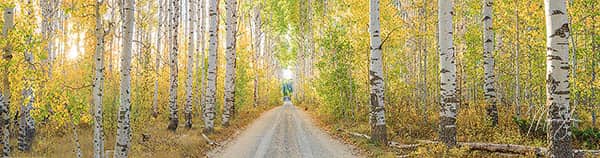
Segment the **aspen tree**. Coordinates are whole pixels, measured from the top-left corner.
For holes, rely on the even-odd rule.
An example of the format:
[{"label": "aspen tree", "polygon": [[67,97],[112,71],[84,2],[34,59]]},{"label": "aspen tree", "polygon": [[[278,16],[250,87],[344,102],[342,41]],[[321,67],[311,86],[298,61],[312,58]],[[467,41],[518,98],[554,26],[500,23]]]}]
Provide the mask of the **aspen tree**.
[{"label": "aspen tree", "polygon": [[161,41],[163,36],[162,28],[164,27],[164,6],[165,0],[159,0],[157,6],[158,4],[158,20],[156,36],[156,43],[155,72],[156,76],[155,78],[154,89],[152,111],[152,116],[156,118],[158,115],[158,94],[160,71],[160,57],[161,59],[163,49]]},{"label": "aspen tree", "polygon": [[440,0],[438,3],[438,29],[439,33],[438,40],[439,55],[440,81],[440,91],[441,95],[440,108],[439,136],[441,141],[450,147],[456,146],[456,119],[457,105],[459,101],[456,92],[456,74],[455,53],[455,49],[453,43],[453,24],[452,20],[454,12],[453,9],[454,5],[452,0]]},{"label": "aspen tree", "polygon": [[[197,61],[201,64],[199,64],[199,68],[196,68],[200,71],[200,85],[198,86],[199,96],[199,106],[201,107],[202,111],[205,109],[204,105],[204,91],[203,91],[206,87],[206,81],[205,83],[206,77],[205,61],[206,55],[206,21],[207,23],[206,16],[207,18],[206,0],[199,0],[199,8],[198,12],[199,14],[198,19],[199,31],[197,35],[198,41],[199,42],[198,47],[200,55],[200,59]],[[200,114],[203,115],[203,112]]]},{"label": "aspen tree", "polygon": [[178,80],[178,52],[179,54],[178,45],[178,34],[180,11],[180,0],[172,0],[171,8],[169,12],[170,12],[170,23],[171,39],[169,42],[171,43],[169,53],[170,78],[169,81],[169,107],[170,111],[168,129],[174,131],[176,130],[178,125],[179,119],[177,114],[178,112],[177,98]]},{"label": "aspen tree", "polygon": [[383,144],[387,144],[387,133],[385,120],[384,97],[383,61],[382,48],[382,44],[380,30],[380,20],[379,16],[380,12],[379,7],[379,0],[370,0],[370,18],[369,22],[370,44],[370,61],[369,74],[371,90],[370,91],[370,105],[371,103],[370,112],[371,136],[372,141]]},{"label": "aspen tree", "polygon": [[237,0],[226,0],[226,37],[226,67],[225,86],[224,93],[225,91],[224,100],[224,108],[222,124],[225,126],[229,125],[230,118],[235,114],[235,91],[236,69],[236,48],[237,20],[237,4]]},{"label": "aspen tree", "polygon": [[216,90],[217,70],[218,48],[217,50],[218,36],[218,5],[217,0],[208,0],[209,29],[208,30],[209,37],[208,54],[208,67],[207,82],[205,96],[205,108],[203,114],[205,125],[204,132],[208,133],[212,133],[214,129],[214,120],[216,116],[215,108],[216,100]]},{"label": "aspen tree", "polygon": [[[3,88],[1,94],[2,92],[3,97],[1,97],[0,102],[2,102],[0,108],[0,113],[2,129],[2,142],[3,146],[2,155],[7,158],[10,154],[10,129],[9,131],[10,123],[10,98],[11,94],[9,78],[9,68],[7,65],[4,69],[0,77],[2,77],[2,84]],[[8,7],[4,8],[3,19],[4,17],[3,36],[4,38],[8,38],[9,34],[14,28],[14,8]],[[12,58],[12,46],[8,42],[3,49],[3,53],[2,57],[6,62],[10,62]]]},{"label": "aspen tree", "polygon": [[484,90],[487,107],[487,114],[491,121],[493,127],[498,124],[498,111],[496,106],[497,102],[497,98],[495,86],[495,75],[494,70],[495,66],[494,61],[494,41],[494,34],[492,28],[493,19],[492,21],[493,14],[492,9],[493,4],[493,0],[483,0],[483,11],[483,41],[484,41],[483,45],[484,51],[483,50],[484,62],[484,69],[485,79]]},{"label": "aspen tree", "polygon": [[546,57],[546,94],[547,96],[546,103],[549,109],[547,114],[548,120],[546,121],[548,125],[547,136],[549,144],[549,148],[548,153],[549,157],[574,157],[571,143],[572,139],[571,130],[571,116],[569,104],[570,97],[569,80],[569,44],[568,40],[570,35],[569,25],[566,9],[566,1],[562,0],[545,0],[546,32],[546,44],[547,48]]},{"label": "aspen tree", "polygon": [[186,90],[185,88],[186,94],[185,103],[184,107],[185,125],[188,129],[192,127],[192,114],[193,94],[193,68],[194,58],[193,58],[195,50],[194,45],[195,44],[194,37],[194,31],[193,27],[196,25],[194,24],[195,18],[195,4],[194,0],[188,0],[188,23],[187,27],[188,31],[188,42],[187,67]]},{"label": "aspen tree", "polygon": [[[34,75],[30,75],[25,77],[25,86],[23,90],[23,101],[21,105],[20,115],[18,123],[19,123],[17,142],[18,140],[18,150],[23,151],[31,151],[33,141],[35,134],[35,122],[31,114],[31,110],[33,110],[33,104],[35,101],[35,96],[33,86],[35,80]],[[34,55],[32,49],[33,48],[32,39],[33,33],[29,33],[25,35],[25,42],[26,46],[24,55],[27,65],[29,73],[34,73],[35,69],[35,64]],[[31,6],[32,2],[28,0],[25,10],[27,17],[25,18],[32,18],[33,6]]]},{"label": "aspen tree", "polygon": [[132,135],[130,123],[131,111],[131,63],[132,49],[133,37],[132,39],[134,23],[135,0],[125,0],[124,2],[125,4],[122,13],[125,13],[122,17],[124,22],[122,26],[123,33],[123,37],[121,53],[121,65],[120,100],[120,104],[118,112],[117,133],[114,156],[116,158],[124,158],[128,157],[128,153],[131,145],[130,143]]},{"label": "aspen tree", "polygon": [[105,31],[103,27],[102,16],[100,13],[100,8],[104,1],[96,1],[95,10],[95,30],[96,44],[94,57],[95,65],[94,70],[95,74],[93,79],[92,94],[92,98],[94,106],[94,138],[94,158],[104,158],[104,142],[103,119],[103,102],[102,98],[104,95],[104,70],[105,72],[104,63],[104,43]]}]

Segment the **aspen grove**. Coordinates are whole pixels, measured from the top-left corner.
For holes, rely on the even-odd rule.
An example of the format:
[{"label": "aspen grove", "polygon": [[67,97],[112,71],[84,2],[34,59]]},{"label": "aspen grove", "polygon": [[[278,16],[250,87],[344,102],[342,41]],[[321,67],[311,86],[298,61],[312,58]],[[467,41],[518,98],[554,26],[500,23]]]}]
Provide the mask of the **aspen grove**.
[{"label": "aspen grove", "polygon": [[600,157],[600,126],[597,120],[600,104],[598,72],[600,63],[600,1],[596,0],[318,0],[0,0],[1,15],[0,22],[0,135],[1,157],[245,157],[414,157]]}]

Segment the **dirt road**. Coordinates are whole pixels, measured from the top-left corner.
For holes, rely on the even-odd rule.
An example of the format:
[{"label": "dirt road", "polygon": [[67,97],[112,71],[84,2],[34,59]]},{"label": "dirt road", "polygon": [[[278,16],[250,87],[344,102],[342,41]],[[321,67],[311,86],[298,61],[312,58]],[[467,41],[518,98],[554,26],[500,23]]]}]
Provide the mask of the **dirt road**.
[{"label": "dirt road", "polygon": [[230,158],[298,158],[348,158],[359,157],[354,154],[351,147],[333,139],[313,124],[308,116],[303,111],[298,109],[289,102],[287,102],[282,106],[265,113],[236,138],[230,142],[221,150],[208,154],[209,157]]}]

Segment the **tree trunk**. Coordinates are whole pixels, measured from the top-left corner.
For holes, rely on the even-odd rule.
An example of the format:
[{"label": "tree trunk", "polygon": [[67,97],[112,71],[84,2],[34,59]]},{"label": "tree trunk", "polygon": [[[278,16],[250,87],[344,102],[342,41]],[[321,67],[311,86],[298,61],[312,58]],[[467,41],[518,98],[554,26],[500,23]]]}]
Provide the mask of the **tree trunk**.
[{"label": "tree trunk", "polygon": [[[18,149],[21,151],[31,151],[32,144],[35,133],[35,123],[30,113],[33,108],[33,102],[35,101],[34,94],[32,82],[33,82],[32,78],[27,78],[27,87],[23,91],[24,97],[23,104],[21,107],[21,114],[19,120],[18,143]],[[26,52],[26,56],[28,64],[30,64],[30,70],[33,70],[33,52]],[[32,39],[27,39],[30,40]]]},{"label": "tree trunk", "polygon": [[203,116],[204,116],[205,126],[204,132],[208,133],[212,133],[214,129],[214,120],[216,115],[215,111],[216,97],[216,86],[217,72],[218,44],[217,46],[218,40],[218,0],[209,0],[209,7],[208,11],[209,17],[209,31],[208,67],[208,71],[207,86],[205,94],[205,108]]},{"label": "tree trunk", "polygon": [[[199,100],[199,104],[202,108],[198,108],[203,110],[205,109],[204,105],[204,91],[202,90],[206,88],[205,83],[205,71],[205,56],[206,48],[205,50],[206,44],[205,38],[206,32],[206,6],[206,1],[204,0],[199,0],[199,5],[200,11],[199,9],[200,16],[198,17],[199,27],[200,30],[198,34],[199,48],[199,53],[201,53],[199,61],[200,63],[200,69],[197,69],[201,71],[200,76],[201,74],[200,81],[200,86],[198,86],[199,96],[200,94]],[[200,114],[203,115],[203,112]]]},{"label": "tree trunk", "polygon": [[494,70],[495,66],[494,61],[494,41],[494,34],[492,28],[492,23],[493,11],[492,13],[493,0],[484,0],[483,12],[483,16],[484,16],[482,21],[484,26],[483,35],[484,41],[483,45],[484,49],[483,56],[484,54],[484,61],[485,83],[484,88],[486,103],[488,107],[487,110],[487,114],[492,124],[492,126],[496,126],[498,123],[498,111],[496,106],[497,100],[495,85],[495,75]]},{"label": "tree trunk", "polygon": [[254,71],[253,88],[253,103],[254,107],[257,107],[259,103],[258,99],[259,95],[259,84],[258,86],[259,78],[259,69],[257,64],[258,56],[258,52],[255,52],[255,54],[253,60]]},{"label": "tree trunk", "polygon": [[[77,130],[72,114],[73,113],[69,110],[68,112],[69,120],[73,134],[73,139],[75,146],[75,153],[77,158],[81,158],[82,157],[82,153],[81,148],[79,137]],[[99,154],[97,153],[96,149],[96,142],[94,145],[94,157],[97,158]],[[97,4],[102,3],[97,1]],[[103,155],[103,150],[102,153],[99,153]],[[103,158],[105,157],[100,157],[99,158]],[[94,139],[96,139],[95,137]],[[102,147],[103,149],[103,146]]]},{"label": "tree trunk", "polygon": [[156,73],[154,87],[152,114],[152,115],[155,119],[158,115],[158,90],[159,86],[160,70],[160,60],[162,53],[163,49],[162,48],[162,35],[163,35],[162,31],[164,20],[164,7],[165,1],[163,0],[159,0],[158,5],[159,10],[158,11],[158,23],[156,35],[156,44],[155,73]]},{"label": "tree trunk", "polygon": [[[35,99],[33,93],[32,85],[28,85],[28,87],[23,91],[25,100],[24,99],[23,104],[21,107],[21,114],[19,120],[18,142],[18,149],[21,151],[26,151],[26,152],[30,151],[33,143],[33,139],[35,135],[35,123],[30,113],[33,108],[33,103]],[[32,58],[33,54],[29,54],[27,58]],[[27,82],[32,82],[31,80]]]},{"label": "tree trunk", "polygon": [[53,36],[52,29],[52,19],[53,19],[52,15],[54,12],[54,3],[56,3],[52,0],[43,0],[45,1],[40,1],[40,5],[42,17],[41,20],[42,20],[41,24],[42,38],[48,42],[44,45],[44,49],[48,54],[48,59],[45,61],[48,67],[48,74],[49,78],[52,78],[52,62],[54,57],[52,45],[53,46],[52,34]]},{"label": "tree trunk", "polygon": [[226,0],[226,58],[227,62],[226,67],[225,86],[224,93],[225,91],[224,100],[224,108],[222,124],[225,126],[229,125],[230,118],[235,115],[235,91],[236,69],[236,50],[237,20],[237,4],[237,0]]},{"label": "tree trunk", "polygon": [[[595,128],[596,126],[597,116],[595,108],[596,106],[596,100],[594,99],[595,100],[591,100],[590,105],[591,109],[592,121],[592,127]],[[596,79],[596,73],[597,55],[599,53],[594,53],[594,54],[592,57],[592,78],[591,83],[594,83]],[[597,47],[598,47],[596,41],[596,35],[594,31],[592,31],[592,52],[598,52]],[[593,87],[591,89],[592,93],[591,97],[593,98],[597,98],[595,92],[596,92],[596,88],[593,84],[589,84]],[[595,15],[592,19],[593,22],[595,19]],[[594,26],[594,30],[596,28],[595,24]]]},{"label": "tree trunk", "polygon": [[[0,112],[2,112],[4,116],[5,113],[7,116],[9,111],[8,106],[8,100],[1,92],[0,94]],[[6,137],[5,139],[4,135],[2,135],[2,142],[3,148],[2,153],[2,157],[8,157],[10,153],[10,148],[9,137]],[[8,131],[8,126],[10,123],[10,117],[7,118],[9,119],[6,119],[2,118],[1,122],[3,133],[4,134],[8,135],[9,129]]]},{"label": "tree trunk", "polygon": [[[519,60],[520,50],[519,43],[520,45],[519,39],[520,41],[519,33],[520,35],[519,28],[519,12],[518,14],[519,9],[515,9],[515,13],[516,19],[515,19],[516,41],[514,65],[516,70],[515,79],[515,92],[514,97],[515,101],[516,115],[518,117],[520,117],[521,113],[520,98],[520,64]],[[518,4],[518,0],[514,1]]]},{"label": "tree trunk", "polygon": [[135,0],[125,0],[125,5],[122,12],[124,13],[122,31],[123,29],[123,38],[121,54],[121,64],[120,103],[118,117],[117,134],[114,158],[124,158],[128,157],[128,152],[130,147],[131,135],[130,117],[131,113],[131,77],[130,73],[131,65],[132,45],[133,41],[132,37],[133,33],[134,21]]},{"label": "tree trunk", "polygon": [[546,79],[546,89],[547,99],[546,103],[549,108],[548,113],[548,128],[549,154],[550,157],[573,157],[573,153],[571,145],[572,136],[570,130],[571,120],[569,102],[570,91],[569,86],[569,52],[568,39],[570,35],[569,24],[566,13],[566,2],[562,0],[545,0],[546,32],[547,39],[546,70],[547,74]]},{"label": "tree trunk", "polygon": [[[306,23],[305,38],[306,42],[305,67],[305,75],[304,73],[306,85],[309,86],[305,89],[310,93],[312,92],[308,91],[311,89],[312,83],[311,85],[313,64],[314,48],[313,33],[312,18],[313,14],[312,11],[313,7],[312,6],[312,0],[307,0],[306,15]],[[260,46],[264,48],[264,39],[265,40],[263,35],[261,35],[261,41],[263,44]],[[313,99],[309,98],[307,101],[310,103]],[[265,50],[263,49],[261,48],[261,50]],[[307,96],[310,97],[312,96]]]},{"label": "tree trunk", "polygon": [[104,88],[104,38],[105,34],[102,22],[102,16],[100,13],[100,8],[103,2],[101,1],[96,1],[95,11],[96,21],[95,31],[96,39],[96,45],[94,59],[95,57],[95,76],[93,82],[92,97],[93,98],[94,110],[94,158],[104,158],[104,143],[103,120],[103,100],[102,100]]},{"label": "tree trunk", "polygon": [[176,130],[179,122],[177,113],[178,111],[177,100],[178,78],[178,35],[179,22],[180,12],[180,5],[179,0],[172,0],[171,8],[170,12],[171,24],[170,32],[171,30],[171,40],[168,42],[171,42],[169,55],[170,75],[169,98],[169,107],[170,111],[168,129],[174,131]]},{"label": "tree trunk", "polygon": [[[422,42],[423,62],[423,80],[422,101],[423,105],[422,106],[424,117],[424,122],[426,125],[429,121],[427,114],[428,108],[427,109],[428,103],[428,85],[427,78],[428,80],[427,73],[427,69],[428,63],[427,65],[428,55],[428,50],[427,40],[426,36],[422,36]],[[423,9],[422,13],[423,15],[423,19],[425,19],[428,17],[427,10],[427,5],[428,7],[426,0],[423,0]],[[422,32],[426,32],[428,28],[427,23],[426,21],[423,21]]]},{"label": "tree trunk", "polygon": [[452,147],[456,146],[456,119],[457,105],[459,100],[456,94],[456,74],[455,53],[453,43],[453,24],[452,20],[454,12],[453,9],[454,5],[452,0],[446,1],[438,1],[438,18],[439,22],[438,29],[439,33],[438,40],[439,55],[440,79],[440,95],[441,93],[440,110],[439,139],[447,145],[447,146]]},{"label": "tree trunk", "polygon": [[371,135],[372,139],[371,140],[377,143],[386,144],[387,142],[387,133],[385,120],[384,97],[383,63],[382,50],[382,43],[380,35],[379,8],[379,0],[370,0],[370,13],[369,30],[371,38],[370,41],[370,51],[371,55],[370,60],[370,67],[369,72],[371,89],[370,92],[370,98],[371,108],[370,113]]},{"label": "tree trunk", "polygon": [[[0,101],[2,105],[0,108],[0,122],[2,126],[2,141],[3,147],[2,154],[4,157],[8,157],[10,153],[10,142],[9,144],[10,138],[9,130],[10,122],[10,95],[11,97],[10,91],[9,72],[9,67],[7,66],[2,73],[2,85],[3,87],[1,92],[4,97],[0,97]],[[10,8],[6,7],[8,8],[4,8],[4,18],[3,37],[8,38],[9,33],[14,27],[14,8]],[[8,42],[3,49],[3,60],[9,62],[12,58],[12,46]]]},{"label": "tree trunk", "polygon": [[[35,100],[34,89],[33,90],[35,80],[34,75],[30,75],[25,77],[25,87],[23,90],[23,101],[21,107],[19,122],[18,141],[18,149],[21,151],[31,151],[32,146],[35,133],[35,122],[32,117],[30,112],[33,110],[33,104]],[[32,74],[35,73],[35,68],[34,55],[32,51],[27,47],[24,54],[25,60],[28,66],[28,74]],[[33,13],[33,8],[29,7],[25,9],[26,15],[27,13],[27,18],[33,18],[32,11]],[[26,36],[26,45],[32,45],[32,40],[30,36]],[[27,1],[28,6],[33,2]]]},{"label": "tree trunk", "polygon": [[519,70],[519,66],[518,57],[520,48],[520,44],[519,39],[520,41],[519,18],[519,10],[518,8],[519,4],[519,0],[515,0],[515,46],[516,44],[515,50],[515,54],[516,54],[514,62],[516,68],[517,74],[515,77],[516,84],[515,91],[516,95],[514,96],[517,96],[515,100],[516,106],[515,104],[516,113],[516,117],[519,118],[521,117],[521,109],[520,104],[518,100],[518,96],[520,91],[519,82],[519,76],[518,78]]},{"label": "tree trunk", "polygon": [[194,50],[195,52],[194,43],[195,45],[194,38],[194,31],[193,26],[195,26],[194,22],[195,20],[195,4],[194,0],[188,0],[188,37],[188,54],[187,59],[188,57],[187,69],[186,88],[186,92],[185,113],[184,111],[185,119],[185,125],[188,129],[192,127],[192,114],[193,94],[192,92],[193,88],[193,76]]},{"label": "tree trunk", "polygon": [[[577,48],[576,50],[577,45],[575,42],[575,33],[573,30],[571,25],[570,24],[568,30],[570,30],[569,34],[569,38],[571,42],[572,46],[570,47],[571,49],[572,54],[571,61],[572,67],[570,67],[571,72],[570,76],[572,76],[573,82],[572,84],[575,89],[577,89],[577,67],[578,69],[577,62]],[[580,91],[574,91],[575,95],[574,96],[573,103],[569,106],[573,107],[573,111],[571,111],[571,119],[576,120],[577,120],[577,111],[575,110],[578,106],[580,97]],[[578,123],[579,122],[575,121],[571,124],[574,128],[578,128]],[[564,11],[567,12],[567,21],[569,24],[572,23],[568,13],[568,11]],[[571,0],[571,4],[572,4],[572,0]]]},{"label": "tree trunk", "polygon": [[260,30],[262,23],[262,21],[260,11],[260,5],[262,4],[258,3],[260,4],[254,6],[253,10],[253,14],[252,12],[250,18],[251,28],[251,34],[253,42],[252,44],[254,48],[254,54],[252,62],[253,62],[254,71],[253,88],[253,103],[254,107],[257,107],[259,103],[259,71],[260,69],[258,61],[259,60],[259,56],[261,52],[261,45],[263,45],[262,41],[260,40],[261,36],[261,32]]}]

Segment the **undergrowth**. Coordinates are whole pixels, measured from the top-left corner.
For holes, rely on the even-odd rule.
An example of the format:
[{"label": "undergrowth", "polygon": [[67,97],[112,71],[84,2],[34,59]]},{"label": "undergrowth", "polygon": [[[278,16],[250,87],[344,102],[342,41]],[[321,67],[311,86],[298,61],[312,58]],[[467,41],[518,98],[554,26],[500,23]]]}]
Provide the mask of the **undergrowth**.
[{"label": "undergrowth", "polygon": [[[467,147],[448,149],[442,144],[429,144],[420,146],[415,149],[400,150],[388,147],[375,145],[371,141],[364,138],[354,137],[341,132],[335,132],[339,129],[370,135],[370,128],[368,120],[368,105],[358,105],[354,115],[333,115],[331,110],[327,110],[328,106],[324,105],[319,105],[317,100],[310,104],[301,104],[315,116],[322,126],[341,139],[360,148],[370,157],[394,157],[399,156],[422,157],[504,157],[508,155],[501,153],[493,153],[478,151],[470,151]],[[485,115],[485,105],[464,105],[459,108],[457,123],[458,129],[457,140],[461,142],[476,142],[510,144],[515,144],[540,147],[546,147],[545,129],[541,128],[527,132],[524,127],[529,126],[529,121],[522,119],[515,119],[511,107],[499,106],[499,123],[497,127],[491,126]],[[416,144],[418,140],[437,140],[437,107],[433,105],[428,107],[436,107],[424,113],[418,107],[411,105],[388,105],[386,107],[386,121],[388,129],[388,140],[405,144]],[[580,123],[579,128],[573,128],[574,148],[579,149],[592,149],[596,150],[599,148],[600,132],[597,128],[590,128],[588,122]],[[515,156],[534,157],[532,152],[530,155],[511,155]],[[350,112],[350,108],[345,111]],[[544,125],[543,121],[540,125]]]},{"label": "undergrowth", "polygon": [[[210,145],[203,139],[201,134],[204,122],[198,118],[198,115],[195,116],[192,129],[188,129],[183,126],[183,121],[180,121],[180,125],[176,132],[172,132],[166,129],[167,125],[166,118],[159,117],[155,119],[149,115],[131,123],[133,126],[133,133],[130,157],[204,157],[204,155],[215,147]],[[15,157],[75,157],[75,147],[73,139],[73,133],[70,127],[63,129],[55,129],[52,124],[40,125],[39,132],[33,145],[32,152],[23,153],[16,150],[16,141],[11,141]],[[239,130],[243,129],[259,116],[265,111],[272,108],[274,106],[260,106],[256,108],[248,107],[239,110],[236,117],[232,121],[229,127],[225,128],[220,126],[220,119],[215,119],[216,128],[214,133],[207,136],[213,141],[218,142],[222,142],[229,139]],[[83,157],[93,157],[93,128],[89,125],[79,125],[78,130],[79,140],[81,145]],[[115,144],[115,130],[105,129],[105,150],[107,150],[107,155],[112,156],[112,150]]]}]

